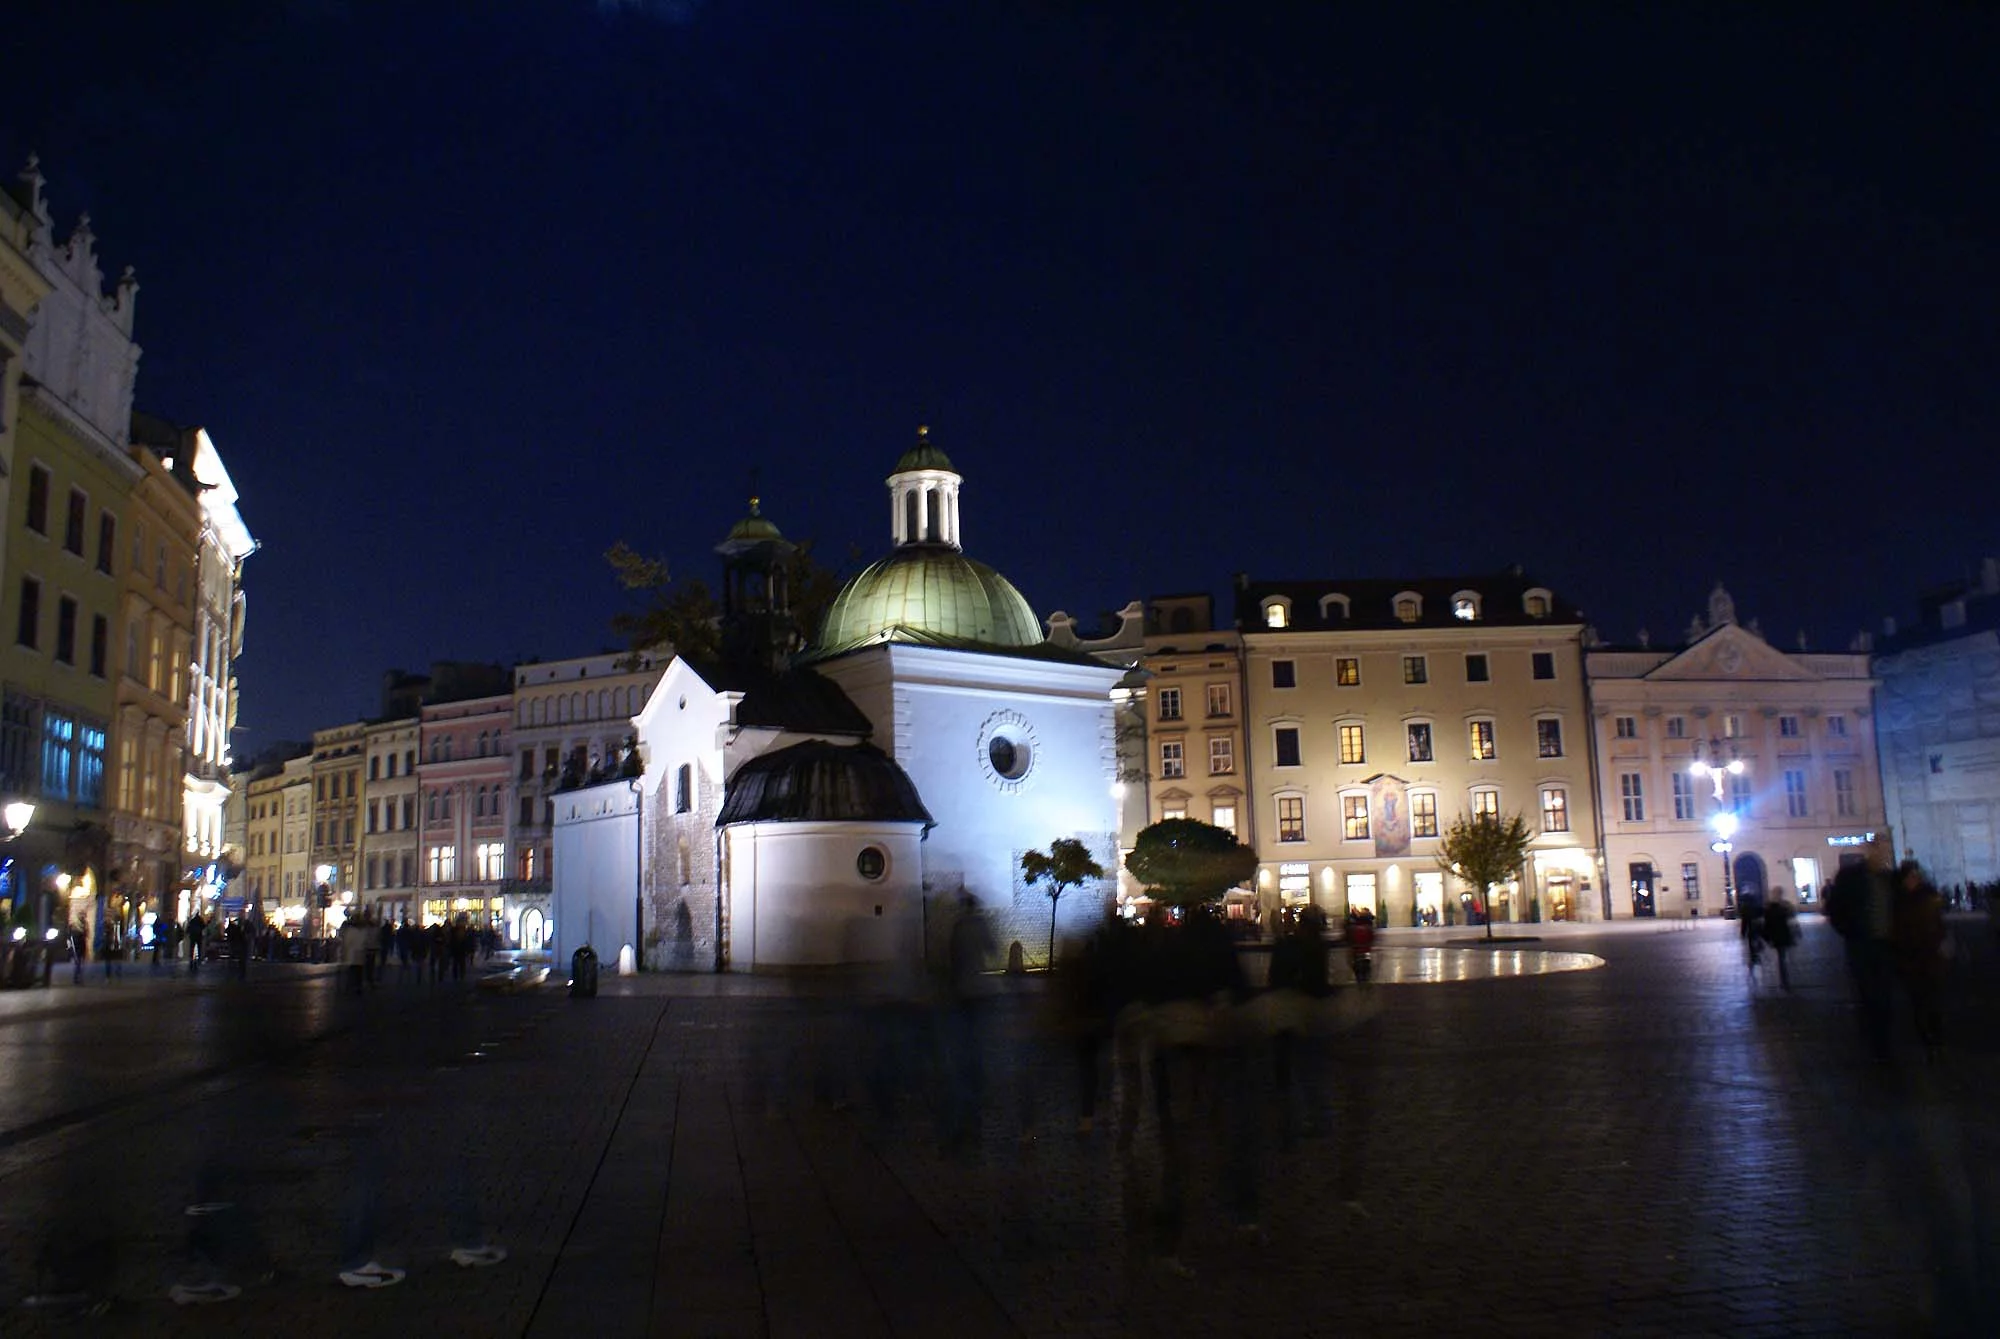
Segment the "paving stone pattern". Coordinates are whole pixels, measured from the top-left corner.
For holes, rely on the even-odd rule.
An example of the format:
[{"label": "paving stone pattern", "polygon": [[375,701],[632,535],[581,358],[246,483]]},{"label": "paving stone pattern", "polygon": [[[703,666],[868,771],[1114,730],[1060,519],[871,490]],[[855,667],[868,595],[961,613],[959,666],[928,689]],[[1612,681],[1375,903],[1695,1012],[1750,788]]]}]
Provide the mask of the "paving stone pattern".
[{"label": "paving stone pattern", "polygon": [[[1550,933],[1544,946],[1600,954],[1605,968],[1523,979],[1375,988],[1380,1015],[1325,1045],[1326,1129],[1312,1138],[1284,1120],[1265,1051],[1193,1057],[1178,1064],[1171,1138],[1148,1107],[1122,1153],[1109,1094],[1094,1133],[1076,1133],[1072,1050],[1039,1028],[1038,986],[1003,987],[985,1012],[985,1098],[976,1139],[942,1141],[922,1019],[776,983],[687,978],[611,980],[598,1000],[390,986],[364,1002],[335,1000],[326,980],[253,987],[247,996],[163,986],[147,1005],[63,1007],[0,1022],[0,1060],[22,1095],[0,1106],[0,1299],[28,1296],[44,1266],[90,1247],[113,1306],[87,1321],[8,1305],[0,1334],[1003,1336],[1442,1334],[1902,1334],[1999,1332],[1992,1268],[2000,1173],[2000,961],[1982,923],[1963,923],[1944,1056],[1875,1066],[1862,1050],[1833,936],[1811,926],[1787,994],[1768,969],[1751,977],[1728,924]],[[380,1192],[379,1259],[411,1272],[396,1288],[351,1291],[334,1282],[344,1217],[371,1168]],[[245,1281],[266,1256],[277,1278],[214,1307],[174,1307],[164,1290],[201,1267],[200,1245]],[[456,1196],[464,1190],[507,1261],[483,1271],[451,1266]],[[206,1196],[235,1202],[254,1228],[214,1246],[183,1210]],[[119,1087],[118,1057],[92,1039],[170,1035],[178,1020],[199,1036],[159,1046]],[[871,1084],[885,1056],[905,1060],[898,1084]]]}]

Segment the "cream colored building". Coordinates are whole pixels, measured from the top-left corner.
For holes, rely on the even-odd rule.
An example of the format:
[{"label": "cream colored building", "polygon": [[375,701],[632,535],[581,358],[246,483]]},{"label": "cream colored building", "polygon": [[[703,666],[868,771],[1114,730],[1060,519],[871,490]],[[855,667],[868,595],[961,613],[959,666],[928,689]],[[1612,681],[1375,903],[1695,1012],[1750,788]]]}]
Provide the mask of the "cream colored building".
[{"label": "cream colored building", "polygon": [[282,766],[236,775],[234,788],[245,792],[245,824],[241,839],[244,851],[243,897],[251,908],[262,907],[268,919],[283,902],[282,851],[284,829],[283,812],[285,778]]},{"label": "cream colored building", "polygon": [[360,861],[362,898],[388,919],[418,921],[419,842],[417,755],[419,740],[419,717],[403,717],[369,723],[366,728],[366,776],[363,786],[363,813]]},{"label": "cream colored building", "polygon": [[1844,857],[1855,858],[1869,834],[1886,831],[1873,708],[1874,683],[1866,653],[1787,653],[1770,646],[1755,628],[1738,625],[1733,601],[1719,585],[1710,597],[1708,618],[1695,620],[1680,647],[1592,647],[1585,655],[1591,686],[1609,877],[1620,914],[1682,917],[1728,913],[1740,889],[1782,890],[1803,904],[1814,903]]},{"label": "cream colored building", "polygon": [[1315,903],[1333,915],[1367,906],[1386,925],[1463,922],[1476,896],[1439,870],[1438,837],[1463,813],[1522,815],[1534,836],[1523,879],[1493,891],[1495,920],[1598,919],[1605,915],[1583,668],[1581,615],[1517,571],[1446,579],[1255,582],[1239,577],[1235,594],[1243,645],[1247,782],[1259,858],[1258,891],[1265,905]]},{"label": "cream colored building", "polygon": [[360,899],[358,863],[362,784],[367,728],[365,722],[353,722],[313,732],[313,764],[312,863],[315,882],[321,881],[321,869],[331,872],[324,880],[336,906],[350,908]]},{"label": "cream colored building", "polygon": [[291,930],[306,926],[313,906],[312,833],[313,811],[313,756],[309,753],[285,762],[281,776],[281,842],[278,874],[279,902],[275,913],[267,906],[267,917]]}]

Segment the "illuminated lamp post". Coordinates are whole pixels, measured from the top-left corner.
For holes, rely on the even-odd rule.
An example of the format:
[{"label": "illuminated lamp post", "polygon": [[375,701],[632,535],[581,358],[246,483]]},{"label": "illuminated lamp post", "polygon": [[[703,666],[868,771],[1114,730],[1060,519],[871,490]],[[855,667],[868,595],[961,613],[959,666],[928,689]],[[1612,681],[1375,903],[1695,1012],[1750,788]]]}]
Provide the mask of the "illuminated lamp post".
[{"label": "illuminated lamp post", "polygon": [[332,883],[337,871],[333,864],[319,864],[315,869],[316,888],[312,913],[318,928],[313,938],[320,940],[326,937],[326,911],[331,905],[333,894]]},{"label": "illuminated lamp post", "polygon": [[1722,808],[1725,800],[1725,775],[1742,775],[1746,769],[1744,761],[1735,755],[1734,744],[1729,746],[1730,755],[1725,761],[1722,741],[1712,737],[1708,742],[1706,758],[1702,757],[1697,744],[1697,754],[1689,769],[1693,775],[1710,779],[1717,812],[1711,816],[1710,825],[1717,834],[1717,840],[1710,847],[1722,855],[1724,862],[1723,896],[1725,915],[1736,906],[1729,852],[1733,849],[1732,839],[1739,825],[1739,818],[1733,811]]},{"label": "illuminated lamp post", "polygon": [[[19,862],[9,855],[9,863],[15,866],[10,883],[13,904],[8,919],[15,921],[6,944],[0,949],[0,985],[16,984],[14,978],[19,965],[10,958],[30,952],[26,944],[28,936],[26,925],[21,923],[26,906],[27,890],[18,867]],[[7,827],[6,843],[10,845],[20,837],[32,820],[35,809],[33,802],[15,801],[6,804],[0,814]],[[44,984],[48,979],[47,957],[50,947],[44,942]],[[18,984],[27,984],[26,980],[20,980]]]}]

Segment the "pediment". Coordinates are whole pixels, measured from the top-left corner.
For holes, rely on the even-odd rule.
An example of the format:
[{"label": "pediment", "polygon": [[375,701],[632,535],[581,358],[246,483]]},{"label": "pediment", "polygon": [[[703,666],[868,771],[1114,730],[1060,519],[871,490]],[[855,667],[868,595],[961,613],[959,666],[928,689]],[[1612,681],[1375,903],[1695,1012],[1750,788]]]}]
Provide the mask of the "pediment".
[{"label": "pediment", "polygon": [[1820,676],[1801,666],[1793,658],[1769,646],[1764,640],[1731,623],[1713,630],[1644,676],[1648,681],[1818,681]]}]

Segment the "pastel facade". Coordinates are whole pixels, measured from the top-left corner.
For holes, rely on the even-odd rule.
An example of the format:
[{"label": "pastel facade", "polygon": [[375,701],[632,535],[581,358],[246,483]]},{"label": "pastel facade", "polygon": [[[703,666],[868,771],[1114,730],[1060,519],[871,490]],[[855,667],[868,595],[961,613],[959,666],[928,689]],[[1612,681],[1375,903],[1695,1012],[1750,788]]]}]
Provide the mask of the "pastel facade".
[{"label": "pastel facade", "polygon": [[1779,891],[1804,904],[1814,904],[1845,858],[1857,858],[1865,838],[1888,827],[1878,776],[1873,681],[1866,654],[1783,652],[1737,622],[1733,603],[1719,585],[1711,597],[1707,622],[1696,620],[1688,644],[1673,648],[1593,648],[1585,655],[1592,688],[1607,872],[1621,915],[1682,917],[1727,914],[1745,890]]},{"label": "pastel facade", "polygon": [[423,924],[448,922],[463,914],[476,927],[503,925],[507,916],[503,885],[507,875],[508,813],[512,796],[510,763],[512,695],[502,694],[424,704],[421,711],[418,764],[420,877],[419,915]]},{"label": "pastel facade", "polygon": [[1255,582],[1239,577],[1236,593],[1245,686],[1245,754],[1260,864],[1256,891],[1265,907],[1314,904],[1335,915],[1366,906],[1386,925],[1463,921],[1478,895],[1438,868],[1438,839],[1461,814],[1522,815],[1534,836],[1523,879],[1493,892],[1498,920],[1599,919],[1610,914],[1601,888],[1580,614],[1517,571],[1448,579]]},{"label": "pastel facade", "polygon": [[361,850],[359,856],[362,900],[388,921],[417,920],[420,861],[418,755],[421,719],[412,716],[369,722],[365,730],[366,775],[363,782]]}]

